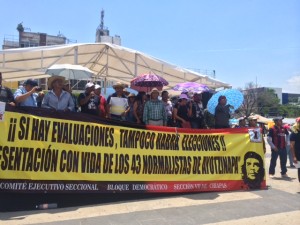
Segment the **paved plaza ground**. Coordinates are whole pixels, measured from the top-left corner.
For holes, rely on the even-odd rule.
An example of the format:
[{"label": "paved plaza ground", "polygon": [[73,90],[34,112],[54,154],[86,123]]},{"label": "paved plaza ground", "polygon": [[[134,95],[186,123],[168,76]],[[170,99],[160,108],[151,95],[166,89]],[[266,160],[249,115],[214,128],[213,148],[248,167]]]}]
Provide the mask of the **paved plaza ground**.
[{"label": "paved plaza ground", "polygon": [[[273,224],[296,225],[300,224],[300,184],[297,178],[297,169],[292,168],[288,168],[288,172],[289,178],[281,178],[279,164],[279,159],[275,177],[271,179],[267,176],[267,190],[223,192],[219,192],[167,195],[133,195],[124,197],[113,195],[108,195],[100,197],[79,195],[72,196],[73,199],[65,198],[65,205],[59,205],[59,208],[46,210],[33,210],[33,203],[28,204],[35,199],[33,195],[31,199],[24,199],[14,200],[14,204],[20,204],[15,210],[24,210],[22,211],[0,212],[0,224],[10,225],[15,224],[52,224],[56,225],[63,224],[77,225],[82,224],[125,225],[189,225],[207,224],[234,225]],[[266,162],[266,170],[268,170],[270,158],[270,149],[267,145]],[[58,200],[59,196],[55,196],[53,201]]]}]

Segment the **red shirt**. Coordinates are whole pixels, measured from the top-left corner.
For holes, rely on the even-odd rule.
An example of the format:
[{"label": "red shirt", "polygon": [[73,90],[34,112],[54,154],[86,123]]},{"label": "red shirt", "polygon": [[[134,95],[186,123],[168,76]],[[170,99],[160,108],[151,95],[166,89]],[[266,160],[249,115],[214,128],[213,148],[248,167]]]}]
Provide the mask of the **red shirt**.
[{"label": "red shirt", "polygon": [[281,126],[282,127],[273,126],[273,127],[269,129],[269,133],[268,136],[272,138],[272,141],[275,146],[282,149],[286,147],[286,135],[290,134],[286,131],[288,130],[283,127]]}]

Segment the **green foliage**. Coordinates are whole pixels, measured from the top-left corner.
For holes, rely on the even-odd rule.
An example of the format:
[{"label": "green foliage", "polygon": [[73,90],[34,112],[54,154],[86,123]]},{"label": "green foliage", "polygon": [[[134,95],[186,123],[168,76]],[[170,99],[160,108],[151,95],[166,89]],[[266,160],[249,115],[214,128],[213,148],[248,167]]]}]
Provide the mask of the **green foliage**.
[{"label": "green foliage", "polygon": [[279,105],[280,107],[279,101],[280,101],[276,95],[273,89],[263,89],[263,91],[259,92],[257,95],[257,103],[258,113],[263,115],[270,114],[274,114],[274,115],[279,113],[278,111]]},{"label": "green foliage", "polygon": [[282,116],[292,118],[299,117],[300,115],[300,106],[288,104],[286,105],[280,105],[278,110],[280,113],[280,115],[284,115]]},{"label": "green foliage", "polygon": [[[284,105],[279,104],[280,100],[273,89],[263,88],[259,88],[257,89],[253,82],[249,82],[251,83],[246,84],[244,91],[244,101],[239,111],[240,111],[242,115],[248,116],[252,113],[256,113],[265,116],[281,116],[294,118],[300,116],[300,105],[294,105],[290,104]],[[293,98],[288,100],[289,102],[298,102]],[[295,100],[291,101],[290,100]]]}]

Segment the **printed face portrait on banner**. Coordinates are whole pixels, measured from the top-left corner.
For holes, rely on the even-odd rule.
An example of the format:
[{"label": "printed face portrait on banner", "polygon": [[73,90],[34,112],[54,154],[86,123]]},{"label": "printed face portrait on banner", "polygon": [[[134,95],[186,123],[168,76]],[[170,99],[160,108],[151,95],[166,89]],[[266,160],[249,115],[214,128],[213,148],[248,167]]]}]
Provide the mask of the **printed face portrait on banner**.
[{"label": "printed face portrait on banner", "polygon": [[250,151],[245,154],[244,158],[244,162],[242,166],[242,177],[245,184],[251,189],[256,189],[261,187],[261,184],[264,178],[265,172],[263,161],[261,157],[258,153],[251,151]]}]

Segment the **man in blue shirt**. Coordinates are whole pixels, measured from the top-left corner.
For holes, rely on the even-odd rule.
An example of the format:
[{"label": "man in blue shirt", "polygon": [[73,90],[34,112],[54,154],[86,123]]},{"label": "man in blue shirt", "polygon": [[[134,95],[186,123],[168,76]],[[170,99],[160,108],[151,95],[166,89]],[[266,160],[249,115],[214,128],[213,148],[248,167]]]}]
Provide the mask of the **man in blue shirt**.
[{"label": "man in blue shirt", "polygon": [[14,94],[14,99],[17,105],[22,106],[26,106],[37,107],[37,97],[39,96],[38,91],[40,91],[37,81],[36,81],[32,79],[27,79],[23,84],[23,86],[16,90],[16,91]]}]

